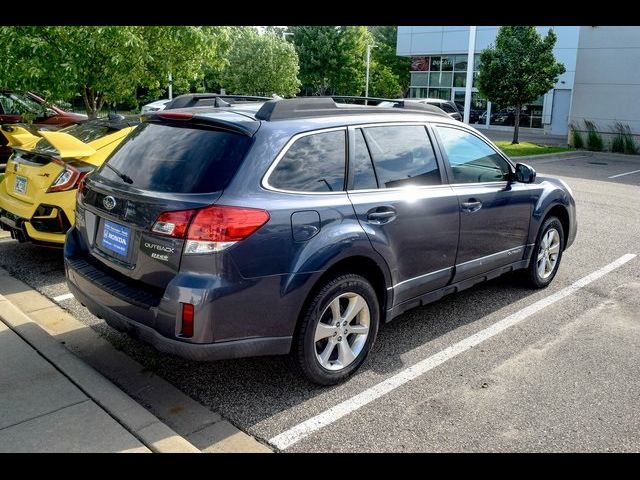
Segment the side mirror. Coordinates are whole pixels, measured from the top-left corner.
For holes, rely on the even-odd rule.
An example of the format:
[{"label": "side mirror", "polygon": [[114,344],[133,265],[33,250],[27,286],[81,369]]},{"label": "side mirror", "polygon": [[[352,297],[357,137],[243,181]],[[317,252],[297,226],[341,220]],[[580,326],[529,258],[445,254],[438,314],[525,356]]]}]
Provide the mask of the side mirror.
[{"label": "side mirror", "polygon": [[515,181],[523,183],[533,183],[536,178],[536,172],[534,168],[526,164],[521,163],[517,163],[515,169]]}]

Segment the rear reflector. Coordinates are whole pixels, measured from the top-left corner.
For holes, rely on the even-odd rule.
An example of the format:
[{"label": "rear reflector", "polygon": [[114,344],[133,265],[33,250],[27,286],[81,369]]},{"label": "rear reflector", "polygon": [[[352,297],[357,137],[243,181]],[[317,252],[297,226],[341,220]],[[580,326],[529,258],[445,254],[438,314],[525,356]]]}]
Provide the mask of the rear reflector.
[{"label": "rear reflector", "polygon": [[181,336],[186,337],[192,337],[194,330],[194,304],[182,303],[182,321]]},{"label": "rear reflector", "polygon": [[202,209],[165,212],[160,215],[152,227],[152,232],[177,238],[183,238],[187,240],[184,251],[185,254],[194,254],[211,253],[223,250],[237,242],[247,238],[267,222],[270,217],[268,212],[264,210],[251,208],[213,205]]}]

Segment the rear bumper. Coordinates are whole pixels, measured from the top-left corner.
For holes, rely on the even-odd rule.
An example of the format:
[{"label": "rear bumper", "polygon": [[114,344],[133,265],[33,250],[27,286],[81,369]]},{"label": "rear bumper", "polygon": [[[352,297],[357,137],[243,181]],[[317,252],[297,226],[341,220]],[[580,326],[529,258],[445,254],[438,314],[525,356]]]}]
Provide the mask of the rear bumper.
[{"label": "rear bumper", "polygon": [[[94,300],[92,293],[96,287],[90,282],[80,277],[74,277],[73,282],[68,275],[68,285],[71,292],[91,313],[104,320],[115,329],[126,332],[139,339],[150,344],[159,351],[195,361],[209,361],[256,356],[288,354],[291,346],[292,337],[264,337],[205,344],[195,344],[169,338],[162,335],[152,328],[135,321],[107,307],[103,304]],[[100,295],[107,295],[104,291],[100,291]]]},{"label": "rear bumper", "polygon": [[[149,343],[161,351],[194,360],[215,360],[254,356],[287,354],[290,350],[296,317],[282,308],[286,303],[278,293],[281,285],[280,277],[244,280],[230,273],[230,265],[223,274],[186,271],[177,273],[164,288],[155,287],[117,272],[87,252],[79,230],[75,227],[69,230],[64,248],[67,283],[74,296],[95,315],[103,319],[114,328],[128,332]],[[193,337],[182,337],[182,306],[185,302],[195,306],[194,330]],[[194,261],[203,263],[199,257]]]},{"label": "rear bumper", "polygon": [[[72,226],[75,219],[75,213],[73,208],[65,208],[64,205],[75,205],[75,190],[47,195],[35,203],[24,202],[9,195],[6,189],[6,182],[2,181],[0,185],[0,222],[5,230],[11,230],[17,232],[26,240],[31,240],[37,243],[42,243],[61,247],[65,240],[65,233],[61,224],[59,231],[43,231],[42,229],[55,230],[60,222],[55,214],[60,210],[64,223],[69,222]],[[41,204],[53,212],[47,216],[40,217],[36,215]]]}]

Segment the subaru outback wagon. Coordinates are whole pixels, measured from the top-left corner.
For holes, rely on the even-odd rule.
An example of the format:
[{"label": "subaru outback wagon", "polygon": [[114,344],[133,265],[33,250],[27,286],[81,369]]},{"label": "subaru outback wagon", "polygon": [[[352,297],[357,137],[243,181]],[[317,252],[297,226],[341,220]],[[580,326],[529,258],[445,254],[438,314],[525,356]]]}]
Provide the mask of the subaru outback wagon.
[{"label": "subaru outback wagon", "polygon": [[66,235],[65,264],[70,291],[95,315],[168,353],[199,361],[291,353],[304,374],[315,383],[332,384],[343,380],[361,366],[373,344],[380,324],[408,310],[516,269],[535,287],[546,287],[556,275],[563,253],[576,236],[575,204],[569,187],[561,180],[538,176],[525,164],[514,164],[481,134],[435,108],[397,102],[390,108],[336,104],[332,98],[302,98],[270,101],[233,108],[195,107],[148,114],[98,171],[86,177],[78,190],[76,224]]}]

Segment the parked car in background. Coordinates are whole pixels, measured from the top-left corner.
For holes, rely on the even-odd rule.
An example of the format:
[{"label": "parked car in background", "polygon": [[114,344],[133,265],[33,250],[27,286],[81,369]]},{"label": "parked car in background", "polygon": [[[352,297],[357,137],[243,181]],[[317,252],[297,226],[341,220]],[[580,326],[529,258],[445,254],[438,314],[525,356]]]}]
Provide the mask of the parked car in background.
[{"label": "parked car in background", "polygon": [[[484,112],[486,112],[486,108],[484,109],[477,109],[471,108],[469,114],[469,124],[475,124],[480,123],[480,115]],[[463,116],[464,110],[464,104],[460,102],[454,102],[462,117]],[[473,103],[472,106],[473,108]]]},{"label": "parked car in background", "polygon": [[139,117],[124,117],[113,115],[108,118],[88,121],[56,131],[36,131],[33,125],[3,125],[0,130],[14,152],[8,162],[4,178],[0,183],[0,227],[11,232],[12,237],[20,241],[29,241],[50,246],[62,247],[66,231],[75,223],[75,198],[78,185],[86,175],[102,164],[107,156],[114,150],[139,121]]},{"label": "parked car in background", "polygon": [[[33,119],[34,124],[46,126],[47,129],[57,129],[70,124],[86,121],[88,117],[86,115],[65,111],[54,105],[48,103],[36,94],[29,92],[24,94],[7,90],[0,89],[0,124],[20,123],[24,121],[24,114],[28,113]],[[0,172],[4,171],[5,162],[12,152],[7,146],[6,138],[0,135]]]},{"label": "parked car in background", "polygon": [[[512,108],[507,108],[491,113],[490,120],[490,125],[511,126],[515,126],[515,110]],[[520,126],[530,126],[530,118],[527,113],[521,112],[520,115]],[[486,122],[487,112],[485,111],[479,116],[479,122],[484,124]]]},{"label": "parked car in background", "polygon": [[183,108],[145,115],[143,121],[98,170],[78,187],[76,225],[68,231],[64,249],[66,276],[71,293],[89,310],[115,328],[131,333],[163,351],[197,361],[291,353],[309,380],[324,385],[340,382],[357,370],[370,352],[380,324],[404,312],[513,270],[522,270],[532,287],[548,286],[558,270],[563,251],[573,243],[576,233],[575,203],[568,185],[557,179],[539,176],[526,164],[515,164],[482,134],[430,105],[399,101],[392,107],[337,104],[332,98],[310,97],[245,104],[242,109],[214,107]]},{"label": "parked car in background", "polygon": [[[415,104],[425,104],[434,106],[439,108],[449,115],[452,118],[459,121],[462,121],[462,116],[456,105],[453,101],[434,98],[407,98],[403,99],[397,99],[394,101],[403,101],[408,104],[414,103]],[[393,107],[393,101],[388,102],[380,102],[377,106],[388,107]]]},{"label": "parked car in background", "polygon": [[141,110],[141,114],[157,111],[160,111],[165,109],[167,103],[171,102],[173,100],[167,99],[161,99],[142,106]]}]

